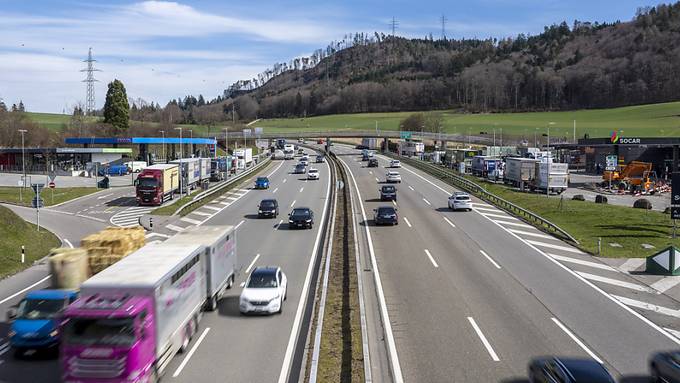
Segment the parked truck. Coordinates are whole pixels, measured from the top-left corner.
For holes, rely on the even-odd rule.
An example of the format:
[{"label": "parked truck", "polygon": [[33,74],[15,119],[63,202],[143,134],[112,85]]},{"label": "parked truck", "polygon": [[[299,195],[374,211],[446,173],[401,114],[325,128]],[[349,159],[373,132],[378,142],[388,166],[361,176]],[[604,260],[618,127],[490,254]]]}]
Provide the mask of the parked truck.
[{"label": "parked truck", "polygon": [[179,188],[179,169],[177,164],[159,164],[153,165],[142,170],[139,174],[136,181],[136,198],[138,205],[160,205],[168,199],[172,199],[174,194]]},{"label": "parked truck", "polygon": [[186,193],[187,191],[195,188],[199,182],[201,178],[201,158],[184,158],[182,159],[174,160],[169,163],[175,164],[181,167],[180,176],[181,176],[180,189],[181,187],[180,193]]},{"label": "parked truck", "polygon": [[284,149],[285,143],[286,145],[286,140],[281,138],[280,138],[276,140],[276,148],[279,149]]},{"label": "parked truck", "polygon": [[471,169],[472,174],[477,176],[486,177],[494,172],[500,165],[501,159],[493,157],[483,156],[479,155],[472,158]]},{"label": "parked truck", "polygon": [[545,191],[549,188],[549,192],[554,192],[559,194],[568,188],[568,164],[564,163],[556,163],[545,161],[535,163],[534,179],[529,184],[530,190],[536,190]]},{"label": "parked truck", "polygon": [[534,180],[535,174],[535,165],[538,161],[532,158],[512,157],[507,157],[505,163],[504,182],[519,187],[528,186],[530,181]]},{"label": "parked truck", "polygon": [[199,165],[200,173],[199,178],[200,182],[208,182],[210,178],[211,174],[211,158],[203,157],[205,158],[199,158]]},{"label": "parked truck", "polygon": [[361,148],[374,150],[379,148],[378,143],[378,139],[376,138],[362,138]]},{"label": "parked truck", "polygon": [[245,148],[243,149],[238,149],[234,151],[234,156],[238,157],[239,161],[243,161],[246,167],[253,161],[252,150],[252,148]]},{"label": "parked truck", "polygon": [[206,297],[206,309],[210,311],[215,310],[226,289],[231,288],[235,280],[237,263],[236,250],[237,246],[235,230],[233,226],[204,226],[200,227],[194,227],[181,232],[170,238],[164,243],[175,244],[201,244],[204,248],[205,263],[207,268]]},{"label": "parked truck", "polygon": [[228,162],[226,157],[219,157],[217,158],[211,159],[210,164],[210,181],[216,182],[221,181],[225,178],[225,176],[228,171]]}]

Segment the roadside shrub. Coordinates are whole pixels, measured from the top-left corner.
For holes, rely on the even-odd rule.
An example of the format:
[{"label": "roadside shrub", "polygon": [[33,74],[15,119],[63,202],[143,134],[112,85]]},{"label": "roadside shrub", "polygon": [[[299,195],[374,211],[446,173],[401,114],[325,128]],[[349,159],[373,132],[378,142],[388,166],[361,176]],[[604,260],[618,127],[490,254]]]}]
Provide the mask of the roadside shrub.
[{"label": "roadside shrub", "polygon": [[647,209],[647,210],[652,209],[652,205],[650,201],[646,199],[642,198],[635,201],[633,205],[634,208]]},{"label": "roadside shrub", "polygon": [[574,195],[572,198],[572,200],[579,201],[585,201],[585,199],[584,195],[578,194],[579,195]]}]

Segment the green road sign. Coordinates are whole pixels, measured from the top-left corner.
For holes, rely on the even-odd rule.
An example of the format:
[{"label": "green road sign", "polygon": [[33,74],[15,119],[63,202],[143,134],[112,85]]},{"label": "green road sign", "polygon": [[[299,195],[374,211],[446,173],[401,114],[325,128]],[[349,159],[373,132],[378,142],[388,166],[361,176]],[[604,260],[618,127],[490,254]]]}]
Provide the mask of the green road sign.
[{"label": "green road sign", "polygon": [[411,139],[412,137],[412,133],[410,132],[406,132],[402,131],[401,133],[400,131],[400,138],[403,139]]}]

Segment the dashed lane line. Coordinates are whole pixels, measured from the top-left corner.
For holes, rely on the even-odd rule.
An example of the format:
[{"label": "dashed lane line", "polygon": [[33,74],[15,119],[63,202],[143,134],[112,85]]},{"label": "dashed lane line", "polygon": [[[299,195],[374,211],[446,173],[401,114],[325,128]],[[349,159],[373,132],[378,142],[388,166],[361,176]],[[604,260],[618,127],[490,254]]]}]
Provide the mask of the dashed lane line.
[{"label": "dashed lane line", "polygon": [[596,361],[601,364],[604,362],[592,351],[577,337],[564,325],[557,319],[553,317],[552,321],[562,330],[580,347]]},{"label": "dashed lane line", "polygon": [[439,267],[437,263],[431,254],[428,249],[424,249],[424,251],[435,268],[437,268]]},{"label": "dashed lane line", "polygon": [[179,220],[190,223],[191,224],[196,225],[202,222],[202,221],[197,220],[186,217],[183,217]]},{"label": "dashed lane line", "polygon": [[472,317],[467,317],[468,320],[476,333],[482,342],[490,356],[493,361],[500,361],[500,359],[494,350],[490,343],[481,330],[475,321]]},{"label": "dashed lane line", "polygon": [[498,269],[501,269],[501,266],[496,262],[484,251],[480,249],[480,253],[491,263]]},{"label": "dashed lane line", "polygon": [[409,227],[410,228],[412,227],[411,223],[409,221],[406,217],[403,217],[403,219]]},{"label": "dashed lane line", "polygon": [[450,226],[454,228],[456,227],[455,224],[446,217],[443,217],[444,221],[446,221]]}]

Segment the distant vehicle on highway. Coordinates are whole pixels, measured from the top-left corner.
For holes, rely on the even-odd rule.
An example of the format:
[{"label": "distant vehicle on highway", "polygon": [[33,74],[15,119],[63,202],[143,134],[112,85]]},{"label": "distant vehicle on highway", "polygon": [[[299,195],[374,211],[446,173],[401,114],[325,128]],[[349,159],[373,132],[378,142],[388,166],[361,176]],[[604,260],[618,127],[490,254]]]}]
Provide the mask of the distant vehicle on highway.
[{"label": "distant vehicle on highway", "polygon": [[239,302],[239,309],[242,314],[257,313],[263,314],[270,313],[281,313],[283,304],[287,297],[287,277],[279,267],[256,267],[250,275],[240,295]]},{"label": "distant vehicle on highway", "polygon": [[131,161],[123,163],[133,172],[136,173],[142,172],[141,171],[148,166],[147,162],[145,161]]},{"label": "distant vehicle on highway", "polygon": [[302,159],[300,159],[299,163],[305,165],[303,166],[308,166],[309,164],[309,160],[307,157],[305,160],[304,156]]},{"label": "distant vehicle on highway", "polygon": [[317,142],[317,144],[324,144],[324,140],[322,139],[318,139]]},{"label": "distant vehicle on highway", "polygon": [[77,299],[78,293],[72,290],[38,290],[30,292],[19,302],[18,306],[9,309],[7,315],[11,323],[8,335],[10,347],[14,350],[15,356],[19,356],[28,350],[51,350],[56,351],[59,344],[60,334],[58,329],[60,324],[62,311],[71,303]]},{"label": "distant vehicle on highway", "polygon": [[372,157],[370,157],[368,152],[366,151],[365,150],[363,154],[362,152],[362,161],[367,161]]},{"label": "distant vehicle on highway", "polygon": [[320,177],[318,169],[312,168],[310,168],[307,173],[309,181],[310,180],[319,180]]},{"label": "distant vehicle on highway", "polygon": [[322,155],[317,155],[316,158],[316,163],[321,163],[325,162],[325,157]]},{"label": "distant vehicle on highway", "polygon": [[367,167],[378,167],[379,165],[378,160],[374,158],[370,158],[368,162]]},{"label": "distant vehicle on highway", "polygon": [[297,152],[299,156],[300,155],[304,155],[304,153],[305,153],[303,148],[298,148]]},{"label": "distant vehicle on highway", "polygon": [[307,228],[312,229],[314,222],[314,216],[313,211],[309,208],[303,207],[293,209],[289,216],[289,226],[292,228]]},{"label": "distant vehicle on highway", "polygon": [[277,149],[273,152],[272,159],[275,160],[281,160],[285,159],[285,155],[283,150],[279,149]]},{"label": "distant vehicle on highway", "polygon": [[401,164],[399,160],[391,160],[389,166],[391,168],[400,168],[401,166]]},{"label": "distant vehicle on highway", "polygon": [[395,186],[391,185],[383,185],[380,190],[380,199],[383,201],[387,200],[391,200],[396,201],[397,199],[397,190]]},{"label": "distant vehicle on highway", "polygon": [[680,382],[680,351],[674,351],[670,352],[660,352],[653,355],[650,361],[650,373],[654,379],[651,381],[656,382],[669,382],[673,383]]},{"label": "distant vehicle on highway", "polygon": [[470,196],[466,193],[462,192],[456,192],[450,196],[448,200],[448,205],[449,209],[454,210],[468,210],[468,211],[472,210],[472,205]]},{"label": "distant vehicle on highway", "polygon": [[389,183],[401,183],[401,177],[399,173],[395,171],[388,171],[386,174],[386,182]]},{"label": "distant vehicle on highway", "polygon": [[391,206],[382,206],[374,209],[374,221],[376,225],[398,225],[398,218],[397,209]]},{"label": "distant vehicle on highway", "polygon": [[603,365],[592,359],[552,357],[538,358],[531,361],[528,367],[529,379],[530,383],[550,383],[554,382],[567,383],[578,383],[582,382],[595,383],[615,383],[613,378]]},{"label": "distant vehicle on highway", "polygon": [[255,180],[255,189],[268,189],[270,185],[270,182],[268,178],[269,177],[261,176]]},{"label": "distant vehicle on highway", "polygon": [[306,167],[304,164],[300,163],[299,163],[295,166],[294,171],[294,173],[297,174],[305,174],[306,172]]},{"label": "distant vehicle on highway", "polygon": [[166,199],[172,199],[175,192],[179,190],[179,167],[175,164],[157,164],[146,168],[137,176],[136,183],[136,200],[139,205],[161,205]]},{"label": "distant vehicle on highway", "polygon": [[303,144],[305,143],[305,139],[303,138],[299,138],[298,141],[298,143],[303,143]]},{"label": "distant vehicle on highway", "polygon": [[294,159],[294,153],[293,149],[285,149],[284,152],[284,160],[287,160]]},{"label": "distant vehicle on highway", "polygon": [[263,217],[271,217],[276,218],[279,213],[279,207],[277,199],[263,199],[258,206],[258,217],[262,218]]}]

